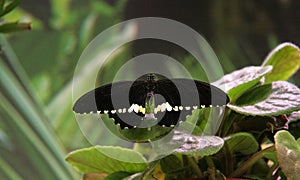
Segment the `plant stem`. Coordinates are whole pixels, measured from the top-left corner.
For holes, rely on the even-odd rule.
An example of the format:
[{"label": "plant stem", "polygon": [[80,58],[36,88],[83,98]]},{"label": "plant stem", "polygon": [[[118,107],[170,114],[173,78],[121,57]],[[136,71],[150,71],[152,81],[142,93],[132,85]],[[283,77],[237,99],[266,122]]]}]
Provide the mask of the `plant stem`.
[{"label": "plant stem", "polygon": [[211,158],[210,156],[206,156],[205,159],[207,163],[208,167],[213,168],[215,168],[214,163]]},{"label": "plant stem", "polygon": [[231,150],[229,148],[227,143],[225,143],[223,149],[222,147],[222,152],[224,155],[225,173],[227,175],[233,172],[233,158]]},{"label": "plant stem", "polygon": [[199,168],[199,167],[196,162],[194,158],[195,157],[188,157],[189,164],[191,165],[194,171],[197,175],[199,177],[203,177],[203,174]]},{"label": "plant stem", "polygon": [[151,173],[159,161],[152,161],[154,162],[150,162],[147,167],[142,174],[140,178],[140,180],[144,180],[148,179],[149,174]]},{"label": "plant stem", "polygon": [[244,173],[256,162],[263,157],[264,153],[266,152],[270,152],[275,151],[275,147],[274,145],[272,146],[267,148],[260,151],[256,153],[250,158],[240,165],[234,172],[229,175],[229,177],[239,177]]},{"label": "plant stem", "polygon": [[231,119],[233,118],[230,118],[232,113],[231,114],[231,109],[230,109],[227,107],[226,106],[223,118],[219,129],[218,136],[222,137],[226,136],[228,129],[231,125],[233,121]]}]

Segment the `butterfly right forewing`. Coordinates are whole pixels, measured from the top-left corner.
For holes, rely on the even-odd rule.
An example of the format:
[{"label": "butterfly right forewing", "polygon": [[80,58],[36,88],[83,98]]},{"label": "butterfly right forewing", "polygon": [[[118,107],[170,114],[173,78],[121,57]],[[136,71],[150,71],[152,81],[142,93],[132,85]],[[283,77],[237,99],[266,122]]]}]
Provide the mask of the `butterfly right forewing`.
[{"label": "butterfly right forewing", "polygon": [[208,83],[194,80],[190,79],[162,79],[157,82],[157,89],[156,93],[161,94],[166,100],[170,104],[174,107],[177,106],[181,107],[181,110],[177,111],[169,111],[171,112],[166,111],[163,116],[159,122],[159,125],[166,125],[164,126],[176,125],[178,121],[185,120],[187,115],[191,114],[195,107],[197,108],[213,106],[221,106],[227,104],[229,101],[228,95],[218,88]]}]

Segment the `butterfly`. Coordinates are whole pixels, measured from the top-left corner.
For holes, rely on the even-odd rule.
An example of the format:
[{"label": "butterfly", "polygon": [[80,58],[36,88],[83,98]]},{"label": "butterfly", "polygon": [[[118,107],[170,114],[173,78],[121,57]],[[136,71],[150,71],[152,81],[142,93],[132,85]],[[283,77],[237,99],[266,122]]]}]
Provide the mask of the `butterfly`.
[{"label": "butterfly", "polygon": [[157,124],[164,127],[174,126],[180,121],[185,120],[186,116],[192,112],[192,110],[213,106],[221,106],[226,105],[229,101],[227,94],[220,89],[208,83],[191,79],[179,78],[169,79],[157,73],[149,73],[140,77],[134,81],[120,81],[104,85],[88,92],[79,98],[74,104],[73,111],[80,114],[88,114],[92,113],[107,114],[123,129],[140,127],[144,118],[157,119]]}]

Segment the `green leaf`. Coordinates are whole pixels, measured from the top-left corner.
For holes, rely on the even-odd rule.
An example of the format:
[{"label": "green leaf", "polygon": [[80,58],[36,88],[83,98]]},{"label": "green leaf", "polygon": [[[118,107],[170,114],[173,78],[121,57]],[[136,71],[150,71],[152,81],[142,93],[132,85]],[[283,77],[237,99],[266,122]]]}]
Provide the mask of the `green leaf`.
[{"label": "green leaf", "polygon": [[139,172],[143,171],[147,165],[146,161],[143,156],[139,153],[132,150],[119,147],[107,146],[95,146],[90,148],[86,148],[74,151],[67,155],[66,160],[76,169],[80,172],[85,173],[112,173],[120,171],[132,173]]},{"label": "green leaf", "polygon": [[171,144],[180,144],[180,147],[176,148],[173,152],[183,154],[189,155],[206,156],[214,154],[218,152],[222,147],[225,141],[221,138],[216,136],[196,136],[188,134],[181,132],[176,132],[173,137],[171,141]]},{"label": "green leaf", "polygon": [[276,151],[272,152],[266,152],[263,154],[265,158],[266,158],[272,161],[274,164],[273,166],[277,166],[278,164],[278,160],[277,156]]},{"label": "green leaf", "polygon": [[300,109],[300,89],[296,86],[288,82],[282,81],[277,81],[270,84],[266,84],[261,86],[256,87],[243,94],[237,101],[235,105],[229,103],[228,107],[239,113],[249,115],[270,116],[274,116],[283,114],[287,114]]},{"label": "green leaf", "polygon": [[226,141],[225,141],[229,148],[232,152],[239,152],[246,155],[251,154],[257,151],[259,146],[259,145],[255,139],[251,134],[242,132],[243,133],[239,133],[233,134],[226,138],[225,137]]},{"label": "green leaf", "polygon": [[3,12],[4,8],[4,5],[6,0],[0,0],[0,12]]},{"label": "green leaf", "polygon": [[299,145],[300,139],[296,141],[292,135],[287,131],[283,130],[284,131],[280,131],[275,134],[275,145],[277,153],[279,164],[282,170],[289,180],[290,179],[298,179],[300,176],[300,143]]},{"label": "green leaf", "polygon": [[291,43],[283,43],[279,45],[266,57],[262,65],[263,66],[273,65],[273,69],[272,72],[266,75],[265,78],[265,82],[271,82],[281,80],[286,80],[288,79],[299,69],[300,65],[300,52],[299,48],[295,45]]},{"label": "green leaf", "polygon": [[171,173],[179,169],[182,169],[183,168],[183,164],[181,160],[176,156],[172,154],[160,160],[160,164],[161,168],[164,173]]},{"label": "green leaf", "polygon": [[31,27],[29,23],[23,23],[15,22],[11,22],[9,23],[5,23],[0,25],[0,32],[3,33],[7,33],[20,31],[29,30],[31,29]]},{"label": "green leaf", "polygon": [[8,136],[7,133],[6,133],[2,130],[1,129],[2,128],[0,124],[0,149],[1,148],[8,150],[11,149],[13,145],[11,144],[13,144],[11,140]]},{"label": "green leaf", "polygon": [[3,16],[11,11],[18,6],[21,0],[14,0],[12,1],[4,7],[2,11],[0,13],[0,17]]},{"label": "green leaf", "polygon": [[[62,44],[69,40],[65,37],[71,38],[66,33],[62,32],[51,31],[46,33],[42,31],[32,31],[29,33],[19,33],[14,36],[14,41],[11,41],[12,47],[17,55],[22,58],[21,64],[30,77],[36,77],[40,74],[44,73],[48,74],[54,71],[58,76],[58,70],[60,62],[63,58],[59,57],[64,55],[64,46],[72,47],[72,44]],[[68,62],[68,66],[74,67],[74,62]],[[53,86],[56,84],[50,84]],[[39,60],[43,59],[43,61]],[[30,46],[27,45],[30,44]],[[48,50],[51,49],[51,51]]]},{"label": "green leaf", "polygon": [[224,76],[219,80],[215,82],[211,83],[217,87],[221,87],[225,85],[228,95],[230,98],[231,102],[233,102],[243,93],[247,90],[255,85],[259,82],[261,78],[272,70],[272,66],[261,67],[257,66],[251,66],[238,70]]},{"label": "green leaf", "polygon": [[0,157],[1,171],[0,170],[1,178],[5,179],[9,179],[20,180],[23,178],[15,171],[14,167],[12,167],[4,160]]},{"label": "green leaf", "polygon": [[[3,151],[0,149],[1,156],[6,160],[11,162],[14,167],[19,170],[20,176],[27,178],[32,178],[34,172],[36,177],[41,178],[49,177],[52,178],[68,178],[73,177],[73,175],[63,158],[64,150],[57,138],[43,111],[37,102],[33,99],[22,85],[19,79],[7,64],[1,58],[0,63],[0,84],[1,88],[0,99],[0,112],[6,131],[8,137],[12,139],[13,147],[10,151]],[[31,173],[27,173],[30,168]],[[27,164],[29,160],[31,163]]]}]

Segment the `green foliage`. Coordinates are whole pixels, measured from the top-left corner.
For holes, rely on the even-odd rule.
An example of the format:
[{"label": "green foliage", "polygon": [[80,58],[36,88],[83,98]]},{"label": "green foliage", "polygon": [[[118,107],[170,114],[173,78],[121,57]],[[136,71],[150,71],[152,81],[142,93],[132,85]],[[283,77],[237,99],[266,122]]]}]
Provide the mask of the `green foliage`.
[{"label": "green foliage", "polygon": [[[135,130],[128,129],[124,130],[117,128],[109,118],[105,120],[108,127],[114,129],[114,133],[120,136],[126,135],[131,140],[145,140],[150,137],[156,139],[166,136],[168,140],[159,143],[149,141],[156,149],[157,157],[163,156],[160,160],[144,164],[143,168],[139,169],[140,173],[136,174],[132,171],[118,168],[114,171],[99,171],[103,173],[113,173],[106,178],[114,177],[147,179],[153,177],[164,179],[173,179],[191,177],[213,178],[222,177],[241,177],[253,179],[268,179],[278,177],[292,179],[297,176],[300,167],[298,154],[300,153],[298,144],[287,131],[279,131],[287,128],[290,119],[284,114],[291,114],[289,118],[295,122],[298,118],[297,114],[300,109],[300,90],[297,86],[285,81],[300,67],[294,64],[294,69],[282,68],[278,64],[285,62],[287,58],[297,62],[297,58],[300,54],[295,45],[285,43],[277,47],[265,61],[264,66],[258,67],[251,66],[232,72],[212,84],[219,86],[225,85],[231,100],[227,106],[223,116],[221,126],[217,132],[213,130],[216,125],[217,116],[212,116],[212,111],[218,109],[214,107],[196,110],[182,122],[179,125],[175,131],[165,130],[159,128]],[[115,159],[100,160],[82,162],[82,164],[94,166],[100,162],[114,163]],[[85,161],[97,157],[84,150],[79,150]],[[149,150],[136,146],[135,151],[143,149],[143,155],[150,156]],[[163,157],[168,150],[164,147],[171,148],[170,155]],[[266,163],[263,158],[273,162],[271,166]],[[81,172],[88,173],[93,171],[85,171],[79,168]],[[294,164],[296,168],[289,168],[290,164]],[[206,136],[215,133],[220,136]],[[293,47],[292,51],[285,49]],[[93,147],[89,149],[102,148],[100,147]],[[284,74],[280,77],[277,73]],[[72,153],[67,157],[73,157]],[[77,169],[79,164],[74,165]],[[189,132],[190,128],[195,130]],[[275,145],[273,142],[275,136]]]},{"label": "green foliage", "polygon": [[296,140],[295,139],[288,131],[283,131],[276,132],[275,139],[275,146],[277,151],[277,155],[280,167],[282,168],[282,170],[289,180],[290,179],[295,179],[299,178],[300,174],[300,139]]},{"label": "green foliage", "polygon": [[251,89],[240,97],[237,101],[235,105],[229,105],[230,108],[240,113],[248,115],[256,115],[269,116],[273,115],[274,116],[282,114],[288,114],[294,111],[299,110],[300,104],[300,89],[296,86],[288,82],[282,81],[277,81],[269,84],[265,84]]},{"label": "green foliage", "polygon": [[[179,133],[174,136],[170,143],[176,143],[180,144],[180,147],[175,149],[174,152],[176,153],[188,155],[201,156],[206,156],[214,154],[218,152],[222,147],[225,141],[221,138],[216,136],[195,136],[187,134],[181,133]],[[182,142],[178,142],[180,139],[176,136],[180,136],[182,138]]]},{"label": "green foliage", "polygon": [[[61,12],[67,12],[64,16],[65,21],[58,26],[50,25],[55,18],[50,16],[47,22],[42,22],[36,17],[17,6],[22,1],[16,0],[0,0],[0,14],[1,18],[0,33],[5,33],[31,29],[32,26],[35,30],[28,32],[20,32],[16,34],[5,34],[7,37],[0,36],[1,51],[0,66],[0,74],[1,72],[0,85],[1,89],[0,96],[0,114],[1,118],[0,127],[0,162],[1,166],[0,171],[1,178],[6,179],[79,179],[78,173],[67,164],[64,158],[69,149],[79,148],[78,144],[87,147],[88,143],[78,129],[77,123],[73,119],[72,111],[70,111],[72,104],[72,92],[70,80],[72,76],[75,63],[74,59],[77,60],[87,42],[100,30],[114,22],[109,21],[101,27],[97,27],[92,23],[89,29],[84,29],[80,32],[85,41],[79,42],[77,37],[81,24],[76,25],[71,28],[69,22],[74,21],[81,22],[86,13],[81,13],[81,15],[75,17],[70,15],[64,8],[68,8],[72,5],[70,1],[64,1],[66,6],[61,6],[63,1],[57,1],[58,5],[54,7],[54,2],[51,8],[44,4],[41,5],[56,12],[60,8]],[[122,6],[118,6],[119,10],[107,15],[118,19],[117,13],[121,11]],[[93,12],[98,22],[101,15],[98,11],[101,5]],[[77,5],[77,10],[73,11],[75,15],[83,7]],[[22,21],[25,19],[32,19],[31,24]],[[32,5],[32,10],[41,8]],[[23,5],[30,2],[24,1]],[[5,39],[10,38],[10,43]],[[63,29],[69,29],[63,32]]]},{"label": "green foliage", "polygon": [[[79,171],[83,173],[105,173],[126,172],[131,173],[140,172],[145,169],[147,165],[146,161],[141,154],[132,150],[118,147],[108,146],[94,146],[94,147],[78,150],[71,153],[65,159],[71,164]],[[120,159],[115,159],[110,157],[114,157],[116,156]]]},{"label": "green foliage", "polygon": [[[0,33],[7,33],[19,31],[30,30],[31,28],[30,24],[28,23],[20,22],[16,21],[18,22],[1,22],[0,27]],[[10,1],[2,0],[0,2],[0,18],[2,18],[13,10],[19,5],[20,1],[21,0],[14,0]]]},{"label": "green foliage", "polygon": [[247,155],[247,154],[251,154],[257,151],[259,146],[257,142],[253,136],[251,134],[242,132],[240,133],[236,133],[229,136],[228,139],[226,137],[226,144],[229,150],[233,152],[238,152]]},{"label": "green foliage", "polygon": [[219,80],[215,82],[211,83],[217,86],[220,86],[225,85],[226,89],[228,89],[228,94],[232,103],[233,102],[243,93],[258,83],[263,76],[268,73],[272,70],[272,66],[261,67],[249,66],[251,67],[246,67],[240,70],[237,70],[231,73],[224,76]]},{"label": "green foliage", "polygon": [[[49,128],[49,121],[34,99],[27,93],[25,88],[23,88],[17,78],[9,71],[7,66],[6,66],[1,59],[0,64],[1,84],[2,90],[0,96],[1,102],[0,106],[3,117],[5,123],[1,123],[1,128],[4,129],[8,137],[12,138],[11,141],[12,147],[5,147],[12,150],[11,152],[4,149],[0,152],[6,155],[2,157],[7,160],[11,158],[22,158],[23,154],[24,153],[28,159],[23,162],[24,164],[28,161],[32,162],[32,166],[27,165],[27,168],[31,168],[31,172],[36,172],[38,176],[43,177],[64,178],[68,178],[72,177],[69,169],[61,159],[63,158],[64,150],[55,135],[53,129]],[[20,169],[20,173],[25,177],[30,178],[30,174],[25,174],[26,168]],[[22,164],[17,161],[15,161],[12,166],[21,168]],[[17,152],[24,149],[20,155]],[[39,164],[44,161],[43,165]],[[17,138],[19,137],[24,137],[21,139]],[[12,128],[16,131],[11,131]],[[44,175],[39,173],[44,172]],[[17,155],[16,155],[12,152],[17,153]]]},{"label": "green foliage", "polygon": [[[70,153],[66,160],[82,174],[84,179],[145,179],[222,178],[227,177],[261,179],[296,179],[299,175],[299,139],[297,141],[286,131],[278,131],[284,129],[299,138],[299,115],[300,109],[298,87],[286,81],[300,68],[299,48],[291,43],[283,43],[274,49],[264,61],[261,67],[251,66],[233,72],[213,83],[218,86],[225,84],[231,101],[227,106],[221,122],[217,121],[218,108],[197,109],[180,126],[180,131],[169,133],[172,129],[155,128],[132,131],[118,129],[109,118],[103,118],[111,128],[113,133],[130,140],[146,141],[171,135],[168,142],[174,149],[169,155],[163,145],[154,142],[150,145],[155,146],[163,158],[152,162],[147,162],[144,157],[153,158],[146,147],[135,145],[134,150],[116,147],[98,146],[78,150]],[[122,19],[120,15],[126,1],[120,0],[112,6],[102,1],[93,0],[85,2],[64,0],[53,0],[40,14],[35,14],[37,6],[27,6],[26,10],[17,7],[21,1],[17,0],[0,0],[0,16],[2,20],[0,27],[0,33],[4,33],[35,29],[30,32],[24,32],[8,36],[10,44],[1,36],[0,40],[2,52],[0,63],[0,112],[1,116],[0,127],[0,176],[5,179],[78,179],[78,175],[63,161],[66,152],[90,145],[80,131],[72,113],[72,85],[71,81],[77,60],[89,41],[100,32]],[[91,74],[99,70],[94,66],[93,55],[103,59],[113,43],[119,43],[133,34],[114,32],[103,44],[96,55],[92,54],[78,71],[80,88],[79,92],[86,92]],[[105,67],[105,76],[99,75],[101,82],[110,82],[117,69],[132,55],[122,48],[118,52],[120,56],[112,57]],[[194,64],[188,56],[184,63],[193,74],[202,75],[204,70]],[[98,126],[89,126],[89,130],[95,139],[111,142],[110,138],[102,139]],[[237,59],[242,60],[239,45],[232,39],[225,45],[235,48]],[[220,52],[225,60],[223,64],[226,69],[234,69],[234,65],[229,62],[225,52]],[[21,21],[30,18],[31,24]],[[119,156],[119,160],[106,155]],[[133,159],[142,163],[132,163]],[[45,1],[36,1],[36,5]],[[200,76],[194,78],[207,79]],[[192,128],[193,132],[185,132]]]},{"label": "green foliage", "polygon": [[300,64],[300,56],[299,52],[300,52],[298,47],[291,43],[283,43],[275,48],[267,57],[264,61],[262,65],[265,66],[269,66],[269,65],[273,66],[273,68],[272,72],[265,76],[265,82],[270,82],[282,80],[287,80],[295,73],[296,73],[299,68]]}]

